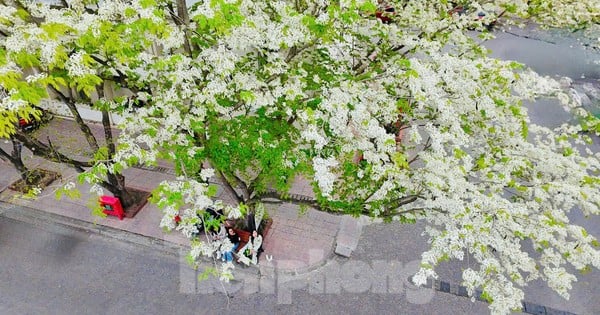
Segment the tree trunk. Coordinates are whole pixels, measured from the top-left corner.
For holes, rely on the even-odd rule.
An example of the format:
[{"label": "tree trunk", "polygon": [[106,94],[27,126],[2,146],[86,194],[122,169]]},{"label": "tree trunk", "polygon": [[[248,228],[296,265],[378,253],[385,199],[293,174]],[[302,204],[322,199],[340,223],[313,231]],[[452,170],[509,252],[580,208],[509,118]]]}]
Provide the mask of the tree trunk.
[{"label": "tree trunk", "polygon": [[190,43],[190,32],[188,28],[189,26],[189,17],[187,9],[186,0],[176,0],[177,10],[177,16],[179,20],[175,19],[175,23],[182,26],[185,34],[184,41],[184,50],[187,56],[192,57],[192,49]]},{"label": "tree trunk", "polygon": [[53,146],[49,138],[48,139],[48,144],[44,144],[37,139],[21,131],[17,131],[13,136],[13,138],[21,143],[30,150],[37,156],[44,158],[44,159],[58,163],[63,163],[69,165],[73,167],[80,172],[84,172],[83,167],[91,167],[95,164],[90,161],[84,161],[74,160],[67,156],[57,151]]},{"label": "tree trunk", "polygon": [[19,172],[22,179],[26,180],[28,172],[27,168],[22,161],[19,147],[20,143],[16,141],[11,139],[13,145],[13,149],[10,154],[5,151],[0,147],[0,156],[4,159],[9,161]]},{"label": "tree trunk", "polygon": [[108,177],[108,181],[101,184],[104,188],[108,190],[116,197],[120,199],[122,205],[124,210],[131,206],[137,202],[136,197],[126,188],[125,183],[125,177],[119,174],[112,174],[110,173],[106,176]]},{"label": "tree trunk", "polygon": [[25,166],[22,160],[22,154],[21,156],[22,148],[22,144],[14,139],[11,139],[12,145],[13,145],[13,149],[11,153],[11,157],[10,159],[13,164],[20,174],[22,179],[28,184],[31,184],[30,170]]},{"label": "tree trunk", "polygon": [[[117,197],[119,198],[124,209],[132,205],[137,201],[134,195],[131,194],[127,189],[125,185],[125,180],[124,175],[108,172],[107,177],[108,182],[103,186]],[[104,109],[102,112],[102,121],[106,143],[108,150],[108,161],[112,160],[116,151],[116,149],[112,133],[112,128],[108,111]],[[104,97],[103,91],[99,91],[98,95]]]}]

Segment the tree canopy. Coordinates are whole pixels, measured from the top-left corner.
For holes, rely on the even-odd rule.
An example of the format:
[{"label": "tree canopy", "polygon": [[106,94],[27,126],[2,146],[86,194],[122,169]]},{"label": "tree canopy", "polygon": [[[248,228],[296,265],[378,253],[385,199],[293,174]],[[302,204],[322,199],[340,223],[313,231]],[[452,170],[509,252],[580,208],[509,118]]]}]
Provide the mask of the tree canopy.
[{"label": "tree canopy", "polygon": [[[180,230],[192,240],[192,256],[211,255],[215,247],[194,237],[201,212],[208,207],[224,208],[232,217],[259,207],[266,196],[289,200],[289,187],[299,175],[312,181],[316,200],[296,201],[323,211],[383,218],[403,222],[426,221],[431,249],[422,254],[422,267],[413,280],[419,285],[435,275],[435,266],[446,259],[462,259],[468,252],[480,265],[463,271],[463,280],[470,294],[482,288],[494,314],[520,308],[525,283],[541,278],[566,299],[575,277],[568,269],[600,268],[597,239],[568,220],[570,210],[596,216],[600,209],[600,154],[581,147],[592,141],[592,134],[580,134],[581,126],[567,126],[554,130],[531,123],[522,101],[556,96],[568,110],[579,106],[555,79],[541,76],[519,63],[491,58],[481,42],[494,36],[485,26],[494,23],[517,26],[529,20],[548,26],[576,28],[596,27],[600,21],[600,4],[596,1],[387,1],[394,12],[379,14],[384,4],[358,0],[273,1],[223,0],[198,1],[187,10],[183,1],[65,1],[55,5],[4,0],[1,12],[0,84],[10,93],[2,99],[0,133],[9,134],[17,116],[28,112],[47,95],[47,89],[76,88],[95,100],[95,106],[120,114],[124,119],[117,149],[105,171],[114,172],[136,164],[155,164],[158,158],[174,162],[179,178],[159,185],[154,200],[164,210],[163,227]],[[214,176],[222,177],[238,203],[228,205],[214,199],[215,190],[207,181]],[[98,94],[98,86],[110,84],[129,90],[140,106],[129,106],[130,99]],[[587,124],[592,127],[598,121],[588,115]],[[467,7],[462,15],[454,10],[457,6]],[[526,251],[531,245],[537,253]]]}]

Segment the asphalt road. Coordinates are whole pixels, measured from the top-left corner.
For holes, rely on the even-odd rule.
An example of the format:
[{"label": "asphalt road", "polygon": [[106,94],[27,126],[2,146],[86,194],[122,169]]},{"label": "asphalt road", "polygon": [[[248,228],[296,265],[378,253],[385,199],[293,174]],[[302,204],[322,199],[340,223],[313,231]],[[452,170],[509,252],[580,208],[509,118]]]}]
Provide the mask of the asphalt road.
[{"label": "asphalt road", "polygon": [[[421,253],[428,249],[425,238],[421,234],[425,228],[422,223],[411,225],[387,224],[374,224],[364,227],[358,248],[353,254],[352,259],[368,261],[392,259],[405,264],[420,258]],[[581,274],[575,271],[578,280],[572,287],[570,300],[565,300],[553,291],[542,281],[531,282],[528,287],[524,288],[526,302],[545,306],[557,310],[565,311],[577,314],[598,314],[600,309],[600,270],[593,269],[589,273]],[[442,263],[436,269],[440,280],[459,285],[461,281],[461,271],[469,267],[476,269],[478,268],[473,259],[469,259],[468,255],[465,255],[465,259],[461,261],[453,261]],[[585,226],[600,224],[600,219],[596,217],[586,222]],[[448,298],[450,294],[435,292],[435,298]],[[394,235],[391,241],[389,235]],[[452,311],[447,314],[457,314]],[[470,314],[473,312],[467,312],[463,314]]]},{"label": "asphalt road", "polygon": [[[584,48],[581,41],[574,35],[567,32],[549,31],[543,31],[529,28],[524,30],[512,30],[506,33],[498,32],[496,39],[485,43],[485,47],[491,48],[493,57],[521,62],[541,74],[557,78],[566,76],[575,79],[585,78],[591,80],[600,79],[600,52]],[[589,273],[584,274],[574,271],[579,280],[573,287],[570,300],[566,301],[547,287],[543,281],[537,281],[530,284],[525,290],[525,300],[580,314],[600,314],[600,302],[598,298],[600,294],[600,270],[594,269]],[[557,100],[541,99],[533,103],[525,103],[532,123],[552,128],[556,128],[568,121],[573,122],[573,116],[563,110]],[[570,222],[583,226],[588,232],[596,237],[600,237],[600,216],[586,218],[576,209],[569,213]],[[593,152],[600,152],[600,141],[598,137],[592,136],[595,143],[589,146]],[[467,262],[455,262],[457,266]]]},{"label": "asphalt road", "polygon": [[[232,293],[229,299],[224,293],[182,289],[181,283],[189,282],[190,278],[181,279],[180,265],[177,257],[162,254],[152,249],[134,245],[95,234],[90,234],[54,225],[32,225],[0,216],[0,314],[232,314],[421,314],[487,314],[487,305],[481,302],[471,303],[469,299],[444,293],[426,294],[420,302],[417,295],[408,293],[409,289],[400,287],[383,291],[370,284],[371,280],[362,276],[356,276],[367,282],[365,287],[344,284],[337,286],[329,280],[336,271],[331,269],[323,275],[329,288],[320,290],[308,289],[308,283],[316,284],[315,279],[302,282],[316,273],[299,277],[278,275],[275,282],[269,283],[272,279],[267,277],[266,285],[256,293],[248,294],[243,289]],[[356,261],[369,257],[371,262],[370,242],[361,242]],[[376,259],[397,260],[397,252],[381,252],[375,255]],[[376,228],[362,236],[368,240],[378,237]],[[339,263],[343,268],[351,266],[340,260],[331,263]]]}]

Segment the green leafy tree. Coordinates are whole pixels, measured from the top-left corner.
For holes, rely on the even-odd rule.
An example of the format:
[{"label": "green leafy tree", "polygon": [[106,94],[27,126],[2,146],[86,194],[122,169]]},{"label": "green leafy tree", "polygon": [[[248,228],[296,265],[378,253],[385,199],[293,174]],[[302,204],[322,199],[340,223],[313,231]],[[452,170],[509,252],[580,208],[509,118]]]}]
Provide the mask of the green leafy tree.
[{"label": "green leafy tree", "polygon": [[[17,0],[1,2],[5,14],[0,18],[2,42],[0,46],[0,83],[7,92],[1,108],[0,137],[9,138],[22,144],[37,155],[56,162],[68,163],[81,173],[81,179],[101,186],[120,198],[125,207],[136,202],[135,198],[128,190],[118,168],[112,161],[116,151],[113,127],[110,118],[111,113],[118,113],[139,100],[116,94],[120,89],[136,92],[146,88],[136,86],[129,76],[133,73],[125,69],[135,67],[141,54],[146,54],[152,47],[152,36],[162,36],[168,29],[165,21],[156,22],[149,18],[141,19],[129,24],[130,19],[139,17],[134,6],[120,13],[102,11],[100,7],[91,3],[63,3],[52,5]],[[77,123],[93,154],[93,159],[82,161],[57,150],[47,141],[43,141],[16,128],[18,119],[24,117],[39,121],[40,112],[37,106],[42,106],[41,100],[50,97],[61,101]],[[80,115],[79,104],[86,104],[101,113],[104,131],[103,146]],[[14,150],[12,154],[4,154],[21,172],[25,177],[28,172]],[[147,2],[144,7],[152,6],[155,2]]]}]

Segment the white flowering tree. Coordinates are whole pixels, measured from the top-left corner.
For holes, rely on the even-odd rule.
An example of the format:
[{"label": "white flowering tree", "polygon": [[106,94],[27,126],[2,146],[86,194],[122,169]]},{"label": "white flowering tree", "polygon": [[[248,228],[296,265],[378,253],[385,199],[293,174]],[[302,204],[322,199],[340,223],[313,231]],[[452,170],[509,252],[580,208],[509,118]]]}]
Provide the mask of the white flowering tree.
[{"label": "white flowering tree", "polygon": [[[480,264],[463,272],[463,280],[471,295],[476,288],[482,289],[494,314],[521,308],[522,286],[540,277],[565,298],[575,277],[567,268],[600,267],[597,239],[568,220],[570,210],[597,216],[600,205],[600,156],[584,146],[593,139],[577,133],[579,126],[565,126],[555,131],[531,123],[521,101],[543,96],[559,98],[567,110],[577,107],[557,81],[544,77],[517,63],[490,58],[480,41],[493,37],[483,26],[501,17],[499,23],[520,24],[524,19],[561,27],[585,27],[599,22],[598,1],[466,1],[470,10],[461,15],[453,13],[456,6],[467,4],[442,1],[388,1],[395,13],[377,14],[378,4],[367,1],[273,1],[225,0],[199,1],[186,11],[182,1],[70,1],[57,11],[38,5],[43,15],[92,38],[106,43],[62,58],[66,64],[77,64],[81,69],[65,82],[101,77],[105,70],[145,104],[132,110],[106,100],[102,103],[125,118],[115,153],[108,156],[114,171],[138,163],[154,164],[158,158],[172,161],[180,177],[159,185],[153,199],[165,211],[161,226],[179,230],[192,239],[192,260],[202,255],[211,256],[219,245],[194,236],[206,207],[224,208],[230,217],[262,207],[263,199],[275,197],[290,201],[289,188],[297,175],[312,180],[316,200],[290,200],[328,212],[379,217],[392,222],[426,221],[431,248],[422,255],[422,268],[414,279],[418,285],[435,276],[435,266],[445,260],[471,256]],[[237,202],[228,205],[214,198],[216,190],[207,181],[218,176]],[[23,104],[7,106],[20,98],[13,93],[9,100],[3,100],[3,110],[22,110]],[[150,54],[148,41],[159,43],[161,54]],[[14,19],[20,12],[3,10],[3,21]],[[70,28],[54,38],[70,38]],[[230,264],[219,271],[225,277],[230,274]],[[75,39],[73,44],[85,46],[88,40]],[[483,19],[476,18],[479,9],[487,12]],[[532,254],[524,249],[530,245],[538,251]],[[84,84],[96,89],[100,81]],[[476,34],[466,31],[471,28],[484,31]],[[122,36],[136,40],[120,42]],[[112,38],[113,30],[123,31]]]},{"label": "white flowering tree", "polygon": [[[574,87],[572,94],[575,101],[579,106],[573,109],[572,113],[577,116],[581,125],[582,131],[594,133],[596,135],[600,135],[600,116],[597,107],[598,99],[592,93],[592,98],[586,98],[587,96],[582,97],[581,91],[577,92],[577,86],[580,84],[578,79],[574,77],[574,80],[568,82]],[[569,32],[574,32],[577,39],[583,48],[596,52],[600,52],[600,23],[596,23],[586,27]],[[593,64],[600,65],[600,59],[593,61]],[[584,80],[584,78],[579,78]]]}]

